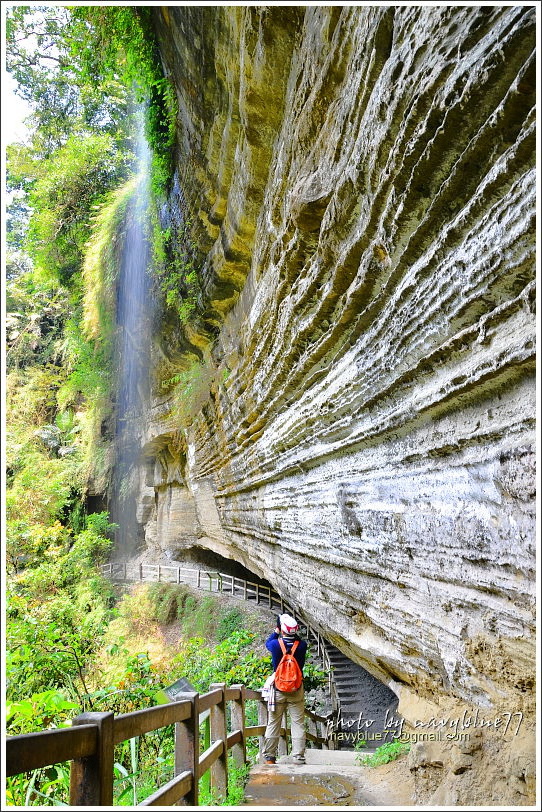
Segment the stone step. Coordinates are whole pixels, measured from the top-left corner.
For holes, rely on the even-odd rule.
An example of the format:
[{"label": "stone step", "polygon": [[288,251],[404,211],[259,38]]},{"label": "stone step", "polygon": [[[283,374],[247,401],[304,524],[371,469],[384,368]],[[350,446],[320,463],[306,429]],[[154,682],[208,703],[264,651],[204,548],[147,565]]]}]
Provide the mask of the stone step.
[{"label": "stone step", "polygon": [[339,666],[339,665],[333,667],[332,672],[334,677],[349,677],[361,681],[366,677],[367,673],[360,667],[347,661]]}]

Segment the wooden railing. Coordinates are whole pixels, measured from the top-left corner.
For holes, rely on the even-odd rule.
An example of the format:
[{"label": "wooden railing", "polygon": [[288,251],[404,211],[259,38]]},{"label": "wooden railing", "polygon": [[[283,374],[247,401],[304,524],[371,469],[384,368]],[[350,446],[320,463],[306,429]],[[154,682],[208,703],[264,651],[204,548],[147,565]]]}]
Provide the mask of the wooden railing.
[{"label": "wooden railing", "polygon": [[264,604],[271,609],[276,608],[282,613],[286,612],[296,617],[308,640],[312,639],[316,647],[316,654],[321,661],[328,676],[328,692],[331,698],[333,710],[336,714],[341,706],[333,677],[333,669],[326,646],[326,642],[318,630],[312,627],[304,618],[302,609],[289,603],[269,585],[251,581],[214,570],[206,570],[159,564],[133,564],[125,562],[112,562],[101,566],[101,573],[113,580],[132,581],[146,581],[187,584],[197,588],[228,594],[247,600],[253,599],[259,604]]},{"label": "wooden railing", "polygon": [[[70,806],[113,806],[114,746],[123,742],[169,725],[175,724],[174,777],[142,802],[140,806],[167,805],[198,805],[198,780],[210,770],[211,786],[225,798],[227,786],[228,754],[230,750],[237,766],[246,763],[246,742],[249,737],[259,736],[260,742],[260,756],[267,719],[267,707],[259,691],[253,691],[241,685],[227,686],[223,683],[212,684],[207,694],[185,693],[178,701],[118,716],[111,713],[85,713],[72,720],[72,727],[14,736],[6,738],[6,775],[11,776],[66,761],[70,762]],[[309,721],[307,739],[317,746],[326,748],[328,744],[328,726],[331,716],[323,717],[306,710]],[[210,746],[200,754],[200,715],[210,709]],[[258,725],[246,726],[246,701],[258,699]],[[281,731],[279,753],[286,752],[288,731],[285,726]]]}]

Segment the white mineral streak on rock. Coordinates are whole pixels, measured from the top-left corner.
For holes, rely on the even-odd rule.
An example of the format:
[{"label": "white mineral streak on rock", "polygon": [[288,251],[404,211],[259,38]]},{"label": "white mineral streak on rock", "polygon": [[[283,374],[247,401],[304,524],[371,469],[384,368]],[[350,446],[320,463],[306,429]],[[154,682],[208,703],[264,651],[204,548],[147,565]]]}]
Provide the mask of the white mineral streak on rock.
[{"label": "white mineral streak on rock", "polygon": [[205,407],[182,424],[169,401],[157,399],[146,429],[147,487],[155,488],[156,506],[143,490],[139,516],[147,520],[149,542],[164,549],[202,545],[238,561],[265,578],[300,607],[325,636],[401,694],[432,699],[446,695],[484,706],[530,707],[533,669],[534,545],[534,214],[534,13],[527,7],[445,7],[171,8],[155,16],[164,62],[177,88],[180,106],[178,178],[207,254],[204,284],[208,305],[200,324],[176,339],[172,330],[156,338],[168,359],[211,346],[210,327],[222,326],[211,355],[217,372]]}]

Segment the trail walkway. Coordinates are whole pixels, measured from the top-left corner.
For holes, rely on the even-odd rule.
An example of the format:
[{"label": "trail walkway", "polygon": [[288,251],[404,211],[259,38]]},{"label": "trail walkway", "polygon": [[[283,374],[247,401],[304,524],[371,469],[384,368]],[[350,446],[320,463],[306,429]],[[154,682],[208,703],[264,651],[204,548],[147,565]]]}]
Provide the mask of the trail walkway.
[{"label": "trail walkway", "polygon": [[397,762],[377,768],[361,767],[355,763],[355,753],[351,751],[331,751],[311,749],[306,751],[306,765],[293,765],[290,755],[281,757],[275,766],[259,765],[253,767],[246,787],[244,805],[265,807],[276,806],[292,807],[299,806],[381,806],[385,807],[413,805],[411,800],[413,787],[411,778],[405,764]]},{"label": "trail walkway", "polygon": [[252,581],[229,573],[183,566],[181,562],[167,564],[133,561],[129,562],[112,562],[101,567],[102,573],[114,580],[134,582],[152,581],[174,583],[185,583],[196,588],[221,593],[266,606],[280,612],[287,611],[298,618],[307,640],[312,643],[315,656],[321,660],[323,669],[328,675],[327,692],[337,716],[337,731],[347,734],[339,746],[345,748],[352,747],[354,742],[348,739],[359,731],[357,721],[361,712],[366,723],[370,719],[370,733],[367,737],[367,751],[374,750],[379,744],[376,735],[393,726],[389,720],[397,716],[396,711],[398,699],[393,692],[360,665],[352,661],[322,636],[321,632],[305,620],[301,607],[289,605],[270,583],[259,579]]}]

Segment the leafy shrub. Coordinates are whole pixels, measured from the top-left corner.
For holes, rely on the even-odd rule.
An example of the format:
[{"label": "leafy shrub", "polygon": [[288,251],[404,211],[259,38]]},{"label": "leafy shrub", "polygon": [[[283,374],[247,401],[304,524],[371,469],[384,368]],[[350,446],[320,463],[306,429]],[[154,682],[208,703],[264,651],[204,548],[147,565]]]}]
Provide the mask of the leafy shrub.
[{"label": "leafy shrub", "polygon": [[196,598],[195,606],[187,611],[186,605],[181,615],[182,619],[182,633],[185,638],[199,636],[207,640],[215,638],[218,619],[216,609],[216,600],[212,595],[207,595],[201,598]]},{"label": "leafy shrub", "polygon": [[306,661],[303,671],[303,678],[304,686],[307,691],[324,687],[327,681],[327,673],[319,668],[311,662]]},{"label": "leafy shrub", "polygon": [[193,637],[182,642],[180,652],[174,659],[175,674],[187,677],[197,691],[206,692],[210,684],[216,682],[224,682],[228,684],[242,684],[254,689],[260,688],[271,671],[271,655],[261,657],[247,647],[255,641],[255,634],[247,631],[238,631],[232,633],[227,639],[212,647],[208,646],[201,637]]},{"label": "leafy shrub", "polygon": [[182,613],[183,605],[186,595],[186,591],[180,586],[172,584],[159,583],[149,585],[148,590],[148,594],[149,600],[152,606],[152,617],[160,623],[165,624],[172,623]]},{"label": "leafy shrub", "polygon": [[[361,765],[375,767],[392,761],[404,754],[409,752],[411,743],[399,740],[396,740],[392,742],[388,742],[377,748],[373,753],[367,754],[360,754],[356,756],[356,762]],[[359,749],[357,746],[355,749]]]},{"label": "leafy shrub", "polygon": [[229,637],[235,632],[242,630],[246,624],[245,617],[242,611],[239,608],[235,607],[228,610],[222,615],[218,624],[217,633],[217,638],[219,641],[223,641]]},{"label": "leafy shrub", "polygon": [[192,224],[190,220],[182,219],[165,229],[162,228],[157,212],[154,208],[150,211],[151,227],[151,239],[153,254],[153,271],[166,306],[176,312],[181,324],[188,322],[195,312],[201,292],[197,269],[198,257],[198,250],[190,235]]},{"label": "leafy shrub", "polygon": [[208,774],[200,779],[199,796],[199,806],[211,807],[223,805],[226,806],[239,806],[243,804],[245,800],[245,787],[249,777],[250,766],[248,764],[238,767],[231,756],[228,757],[228,774],[227,793],[225,798],[220,795],[214,788],[210,788],[209,783]]},{"label": "leafy shrub", "polygon": [[33,694],[27,699],[7,704],[6,711],[7,727],[11,735],[30,732],[36,730],[54,727],[62,727],[69,726],[69,721],[79,707],[78,703],[69,700],[62,692],[55,689]]}]

